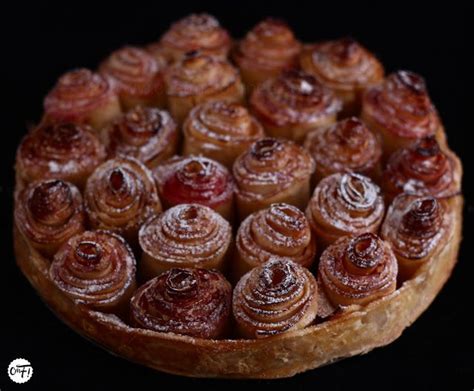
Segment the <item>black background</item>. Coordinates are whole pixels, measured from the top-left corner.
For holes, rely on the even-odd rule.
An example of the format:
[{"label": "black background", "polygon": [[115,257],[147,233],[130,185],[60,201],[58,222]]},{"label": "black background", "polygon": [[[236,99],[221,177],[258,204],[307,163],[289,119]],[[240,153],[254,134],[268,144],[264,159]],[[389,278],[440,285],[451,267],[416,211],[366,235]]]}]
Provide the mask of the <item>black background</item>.
[{"label": "black background", "polygon": [[[103,6],[75,3],[58,6],[18,4],[14,10],[2,8],[1,63],[1,95],[4,99],[1,112],[1,225],[3,231],[0,282],[2,303],[0,309],[0,390],[31,389],[77,389],[86,390],[136,387],[136,389],[163,389],[168,386],[225,387],[290,387],[294,389],[419,389],[474,389],[474,375],[472,310],[474,206],[472,167],[473,101],[473,51],[472,9],[451,3],[440,6],[381,1],[371,5],[358,2],[325,4],[287,1],[285,6],[255,1],[223,2],[219,5],[202,2],[184,3],[180,0],[168,0],[145,5],[135,1],[123,5],[118,2]],[[59,75],[69,69],[80,66],[93,67],[112,50],[124,44],[143,44],[157,39],[173,20],[196,11],[209,11],[236,37],[240,37],[260,19],[268,15],[285,18],[302,41],[313,41],[350,35],[358,39],[379,56],[388,72],[398,69],[410,69],[425,76],[431,96],[441,115],[448,133],[450,145],[462,158],[464,165],[465,220],[464,239],[458,265],[439,297],[414,325],[406,330],[402,337],[387,347],[285,380],[269,381],[193,380],[156,372],[113,356],[83,339],[61,323],[43,304],[15,266],[11,238],[13,167],[16,146],[28,127],[41,116],[42,99]],[[33,378],[25,385],[14,385],[7,377],[7,364],[17,356],[31,360],[34,370]]]}]

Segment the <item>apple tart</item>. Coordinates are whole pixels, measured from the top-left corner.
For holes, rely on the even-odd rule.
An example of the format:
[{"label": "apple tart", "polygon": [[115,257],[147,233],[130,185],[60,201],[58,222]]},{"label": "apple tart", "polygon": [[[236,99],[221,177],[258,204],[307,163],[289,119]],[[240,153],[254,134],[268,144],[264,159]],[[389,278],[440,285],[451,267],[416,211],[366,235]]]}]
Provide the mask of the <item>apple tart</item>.
[{"label": "apple tart", "polygon": [[397,71],[385,77],[381,62],[353,38],[303,44],[284,22],[265,18],[233,47],[230,35],[210,14],[195,14],[176,22],[155,42],[145,47],[123,47],[112,53],[95,70],[77,69],[62,75],[44,100],[44,112],[38,124],[29,130],[17,148],[13,239],[17,264],[39,295],[65,324],[116,355],[155,369],[184,376],[265,379],[287,377],[392,343],[430,305],[447,280],[457,260],[462,224],[462,162],[449,148],[441,120],[429,96],[425,79],[410,71]]}]

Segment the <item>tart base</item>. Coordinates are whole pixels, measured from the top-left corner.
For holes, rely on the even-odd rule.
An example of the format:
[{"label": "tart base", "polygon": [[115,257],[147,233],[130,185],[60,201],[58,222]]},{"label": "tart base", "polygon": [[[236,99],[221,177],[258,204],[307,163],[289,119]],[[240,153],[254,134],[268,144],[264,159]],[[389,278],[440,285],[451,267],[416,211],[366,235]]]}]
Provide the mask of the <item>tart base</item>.
[{"label": "tart base", "polygon": [[117,316],[90,310],[74,302],[58,290],[50,280],[48,273],[50,262],[29,246],[15,226],[14,233],[14,242],[17,264],[32,285],[57,316],[77,332],[94,341],[112,353],[155,369],[170,373],[194,377],[253,378],[283,378],[336,361],[340,359],[366,353],[375,348],[388,344],[400,336],[404,329],[416,320],[434,299],[450,275],[456,262],[461,236],[463,197],[457,196],[451,199],[455,221],[451,237],[444,248],[424,266],[414,278],[406,282],[392,294],[362,307],[352,306],[327,321],[297,331],[258,340],[207,340],[167,333],[162,333],[130,327]]}]

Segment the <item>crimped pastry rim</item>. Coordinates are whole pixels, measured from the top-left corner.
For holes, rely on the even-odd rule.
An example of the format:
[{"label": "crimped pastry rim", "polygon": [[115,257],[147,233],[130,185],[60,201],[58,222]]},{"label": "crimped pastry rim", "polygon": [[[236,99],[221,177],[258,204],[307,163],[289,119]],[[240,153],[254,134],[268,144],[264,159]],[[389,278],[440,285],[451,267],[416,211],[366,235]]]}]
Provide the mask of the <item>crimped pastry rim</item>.
[{"label": "crimped pastry rim", "polygon": [[[124,358],[165,372],[193,377],[254,378],[279,378],[286,377],[327,364],[339,359],[365,353],[376,347],[386,345],[399,337],[404,329],[416,320],[435,298],[447,280],[456,262],[461,239],[463,198],[459,194],[448,201],[453,205],[455,219],[449,240],[445,247],[423,266],[417,276],[407,281],[393,293],[362,307],[356,307],[328,321],[299,330],[268,338],[252,340],[208,340],[168,333],[163,333],[130,327],[112,315],[106,315],[75,304],[55,287],[48,277],[49,261],[28,245],[15,226],[14,231],[15,252],[17,264],[41,297],[57,316],[78,333],[92,340],[111,352]],[[377,326],[377,315],[381,321],[380,327],[373,330],[371,326]]]}]

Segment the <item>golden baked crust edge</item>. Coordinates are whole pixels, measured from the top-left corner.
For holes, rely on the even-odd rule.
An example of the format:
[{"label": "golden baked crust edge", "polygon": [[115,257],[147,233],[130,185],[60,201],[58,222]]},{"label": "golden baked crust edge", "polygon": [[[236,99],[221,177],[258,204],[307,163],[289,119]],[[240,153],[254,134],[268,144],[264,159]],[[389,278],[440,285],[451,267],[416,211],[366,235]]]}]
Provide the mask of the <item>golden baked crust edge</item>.
[{"label": "golden baked crust edge", "polygon": [[80,334],[94,341],[113,353],[130,360],[165,372],[194,377],[255,378],[276,378],[289,377],[301,372],[319,367],[340,359],[366,353],[375,348],[389,343],[399,337],[405,328],[415,321],[434,299],[450,275],[456,262],[461,238],[463,199],[461,195],[450,199],[456,220],[446,246],[422,268],[416,277],[406,282],[392,294],[362,307],[353,306],[331,320],[293,332],[258,340],[207,340],[129,327],[115,316],[100,313],[76,304],[57,289],[48,277],[49,261],[29,246],[15,227],[14,232],[14,245],[17,264],[41,297],[57,316]]}]

